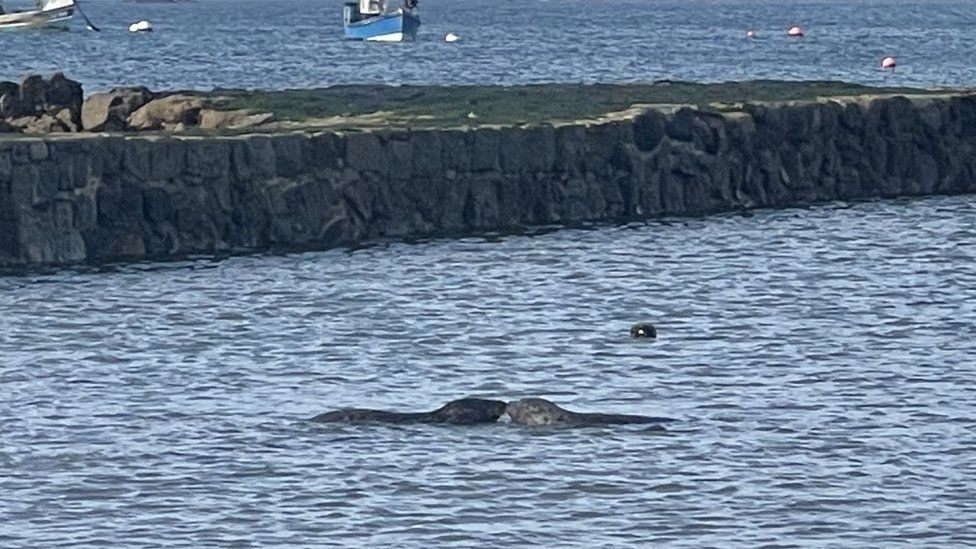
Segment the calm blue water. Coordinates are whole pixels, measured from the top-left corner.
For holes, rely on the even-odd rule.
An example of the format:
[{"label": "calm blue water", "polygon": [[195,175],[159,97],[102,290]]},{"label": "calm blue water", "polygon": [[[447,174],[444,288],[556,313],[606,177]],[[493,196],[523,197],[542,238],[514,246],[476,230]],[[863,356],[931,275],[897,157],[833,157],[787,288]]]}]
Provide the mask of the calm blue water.
[{"label": "calm blue water", "polygon": [[[662,79],[709,81],[749,79],[837,79],[862,83],[925,86],[976,86],[976,6],[970,1],[908,0],[825,1],[719,0],[421,0],[423,23],[418,43],[391,45],[351,43],[342,41],[339,0],[206,0],[177,4],[134,4],[103,0],[84,0],[83,7],[104,33],[86,32],[79,18],[70,33],[9,33],[0,35],[0,78],[16,78],[25,73],[62,70],[85,83],[88,92],[121,84],[146,85],[157,89],[231,87],[264,88],[317,87],[343,83],[487,83],[648,81]],[[127,25],[139,19],[150,19],[158,30],[155,34],[129,35]],[[878,71],[882,56],[897,55],[901,64],[894,74]],[[804,25],[809,35],[800,41],[785,38],[785,30],[792,24]],[[448,31],[460,34],[463,41],[450,45],[441,40]],[[749,27],[758,30],[760,38],[751,42],[743,37]]]},{"label": "calm blue water", "polygon": [[[840,206],[495,238],[478,238],[311,253],[0,278],[0,548],[63,547],[574,547],[669,546],[963,547],[976,545],[976,384],[976,199],[960,197]],[[976,84],[976,10],[971,3],[893,2],[462,1],[426,0],[421,41],[402,45],[362,45],[339,40],[338,2],[203,1],[178,5],[137,5],[92,0],[84,6],[105,32],[1,34],[0,76],[64,70],[92,90],[127,83],[163,88],[284,88],[358,82],[455,83],[833,78],[868,83],[959,86]],[[539,394],[580,410],[671,415],[680,421],[664,437],[635,429],[532,430],[504,424],[476,427],[322,427],[300,420],[345,405],[425,410],[464,395],[510,399]],[[626,335],[631,322],[654,320],[662,333],[656,344],[635,344]],[[130,36],[124,26],[143,17],[155,22],[157,34]],[[807,26],[808,39],[789,42],[781,33],[793,22]],[[895,74],[874,70],[885,53],[902,59]],[[460,45],[439,41],[449,30],[463,35]],[[750,26],[762,34],[756,42],[742,39]]]},{"label": "calm blue water", "polygon": [[[256,257],[0,279],[0,547],[7,549],[60,547],[582,547],[963,547],[976,545],[976,383],[976,199],[961,197],[818,208],[501,238],[477,238],[272,257]],[[343,405],[425,410],[464,394],[506,399],[539,394],[578,409],[673,416],[679,420],[665,436],[635,428],[535,429],[503,424],[469,427],[320,426],[300,420]],[[656,321],[662,334],[656,343],[634,343],[627,334],[632,321]]]}]

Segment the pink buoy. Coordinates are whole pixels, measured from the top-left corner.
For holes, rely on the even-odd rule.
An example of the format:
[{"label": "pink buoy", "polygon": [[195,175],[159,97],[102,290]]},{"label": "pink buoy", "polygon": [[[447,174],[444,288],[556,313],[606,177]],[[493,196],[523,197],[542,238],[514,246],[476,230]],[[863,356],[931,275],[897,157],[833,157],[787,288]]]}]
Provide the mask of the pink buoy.
[{"label": "pink buoy", "polygon": [[748,30],[746,34],[746,37],[750,39],[752,39],[756,38],[757,34],[756,31],[752,30]]},{"label": "pink buoy", "polygon": [[893,69],[897,66],[897,62],[895,58],[891,56],[883,58],[881,65],[882,69]]},{"label": "pink buoy", "polygon": [[792,37],[803,37],[805,33],[801,27],[797,26],[792,26],[788,31],[788,35]]}]

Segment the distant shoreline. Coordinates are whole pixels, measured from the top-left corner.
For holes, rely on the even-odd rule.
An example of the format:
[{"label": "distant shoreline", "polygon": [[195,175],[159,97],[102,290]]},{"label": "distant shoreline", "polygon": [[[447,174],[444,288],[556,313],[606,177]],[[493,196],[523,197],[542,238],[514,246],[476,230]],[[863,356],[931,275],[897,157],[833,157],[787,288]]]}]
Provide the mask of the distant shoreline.
[{"label": "distant shoreline", "polygon": [[[829,84],[763,84],[701,85],[670,83],[642,87],[562,86],[563,95],[553,96],[553,87],[402,88],[393,99],[389,89],[370,87],[275,93],[220,94],[223,107],[268,109],[274,120],[246,129],[167,131],[164,127],[190,112],[209,123],[256,115],[196,106],[199,96],[160,95],[131,115],[130,122],[163,125],[143,133],[89,132],[0,139],[0,266],[7,268],[181,258],[190,255],[224,255],[283,249],[324,249],[384,239],[407,239],[614,220],[638,220],[809,205],[832,201],[976,192],[976,95],[966,92],[912,90],[909,96],[886,90],[854,88]],[[368,115],[383,104],[396,106],[389,116]],[[299,117],[340,111],[332,120]],[[761,97],[764,101],[738,101],[744,97]]]}]

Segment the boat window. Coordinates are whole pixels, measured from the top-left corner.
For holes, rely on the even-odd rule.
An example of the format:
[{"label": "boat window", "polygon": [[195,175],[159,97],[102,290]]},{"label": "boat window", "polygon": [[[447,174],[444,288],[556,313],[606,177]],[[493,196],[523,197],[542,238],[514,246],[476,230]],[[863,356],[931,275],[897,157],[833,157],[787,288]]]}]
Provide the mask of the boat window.
[{"label": "boat window", "polygon": [[368,14],[377,14],[385,12],[386,4],[385,0],[360,0],[360,12]]}]

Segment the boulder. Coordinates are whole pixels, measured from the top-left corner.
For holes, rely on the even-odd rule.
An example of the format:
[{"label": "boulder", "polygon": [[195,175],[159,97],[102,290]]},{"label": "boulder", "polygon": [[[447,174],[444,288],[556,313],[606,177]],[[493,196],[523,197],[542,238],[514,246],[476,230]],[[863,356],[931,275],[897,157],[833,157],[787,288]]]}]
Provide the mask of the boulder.
[{"label": "boulder", "polygon": [[[38,75],[26,76],[20,85],[10,82],[0,82],[0,118],[6,119],[10,126],[34,133],[42,132],[45,127],[51,126],[54,131],[75,131],[80,121],[80,115],[83,98],[82,84],[67,78],[61,73],[55,73],[48,81]],[[37,119],[31,123],[26,119]]]},{"label": "boulder", "polygon": [[151,101],[132,114],[129,119],[129,126],[135,130],[154,130],[172,127],[182,123],[187,126],[194,126],[198,124],[200,119],[200,113],[204,106],[204,101],[199,97],[176,94]]},{"label": "boulder", "polygon": [[0,118],[8,118],[22,116],[26,114],[21,106],[20,95],[20,86],[14,82],[4,81],[0,83]]},{"label": "boulder", "polygon": [[29,116],[16,118],[9,121],[10,125],[14,127],[16,131],[26,134],[42,134],[71,131],[54,116],[44,113],[36,116]]},{"label": "boulder", "polygon": [[141,87],[119,88],[104,93],[94,94],[85,101],[81,109],[81,126],[87,131],[123,131],[128,129],[128,120],[131,115],[153,99],[153,94],[147,88]]},{"label": "boulder", "polygon": [[19,86],[17,83],[9,81],[0,81],[0,96],[11,94],[12,95],[17,95],[19,92]]},{"label": "boulder", "polygon": [[44,110],[50,113],[57,113],[67,108],[70,111],[75,122],[80,121],[80,115],[82,106],[84,99],[83,90],[80,83],[66,78],[63,73],[58,72],[51,76],[47,83]]},{"label": "boulder", "polygon": [[78,117],[72,109],[68,108],[64,108],[53,116],[63,127],[65,131],[72,132],[77,132],[81,130],[78,124]]},{"label": "boulder", "polygon": [[31,75],[24,78],[21,83],[19,89],[19,101],[25,111],[21,114],[25,116],[33,112],[37,112],[42,107],[46,104],[48,83],[39,75]]},{"label": "boulder", "polygon": [[203,109],[200,113],[199,127],[206,130],[225,129],[240,129],[254,127],[272,121],[275,116],[271,113],[256,113],[250,110],[239,110],[223,111],[211,109]]},{"label": "boulder", "polygon": [[18,99],[16,95],[10,94],[0,94],[0,119],[10,118],[18,115]]}]

